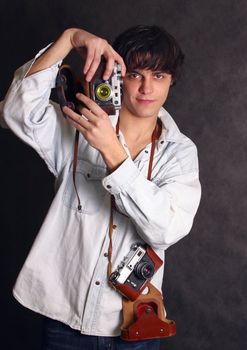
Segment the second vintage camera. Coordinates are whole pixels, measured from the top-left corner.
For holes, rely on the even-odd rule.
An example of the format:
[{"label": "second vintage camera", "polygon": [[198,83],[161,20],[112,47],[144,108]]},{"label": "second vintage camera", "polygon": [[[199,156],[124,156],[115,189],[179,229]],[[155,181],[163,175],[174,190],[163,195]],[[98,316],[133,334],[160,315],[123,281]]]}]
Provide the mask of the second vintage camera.
[{"label": "second vintage camera", "polygon": [[145,288],[148,282],[150,281],[154,274],[163,263],[163,262],[150,246],[136,243],[131,246],[130,252],[128,254],[118,266],[116,270],[110,275],[109,280],[112,285],[123,295],[129,300],[134,301],[141,293]]}]

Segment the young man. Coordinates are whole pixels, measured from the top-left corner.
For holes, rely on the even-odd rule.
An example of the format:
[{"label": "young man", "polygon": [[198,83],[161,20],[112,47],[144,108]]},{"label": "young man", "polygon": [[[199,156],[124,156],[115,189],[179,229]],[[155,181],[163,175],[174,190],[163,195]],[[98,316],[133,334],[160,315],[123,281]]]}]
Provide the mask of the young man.
[{"label": "young man", "polygon": [[[56,194],[49,211],[14,287],[14,296],[23,305],[46,316],[46,327],[44,339],[44,349],[159,349],[159,340],[125,342],[119,338],[122,319],[122,296],[109,285],[107,278],[109,238],[109,220],[111,209],[111,197],[115,197],[112,212],[113,241],[112,248],[113,271],[129,251],[134,242],[146,242],[164,261],[164,250],[189,233],[200,201],[200,185],[198,177],[198,166],[197,151],[194,143],[181,133],[172,118],[162,107],[166,100],[171,85],[176,81],[183,59],[183,55],[175,39],[162,29],[155,26],[137,26],[121,34],[116,40],[113,49],[106,41],[80,29],[67,29],[55,43],[39,53],[33,62],[29,62],[18,70],[4,102],[3,114],[6,124],[24,141],[38,152],[56,178]],[[51,90],[54,86],[59,64],[73,48],[79,50],[86,48],[87,53],[84,71],[87,81],[91,80],[99,64],[101,56],[105,57],[107,64],[103,77],[105,81],[111,74],[115,61],[121,64],[123,77],[123,88],[122,105],[119,116],[108,116],[98,105],[83,94],[76,96],[84,105],[78,114],[65,106],[64,111],[69,117],[64,119],[58,104],[49,101]],[[80,133],[76,179],[76,184],[81,203],[79,210],[76,192],[73,183],[73,148],[75,127]],[[152,277],[152,284],[161,291],[163,267]],[[150,179],[147,178],[150,168],[152,136],[155,129],[158,133],[156,140]],[[116,134],[116,124],[120,130]]]}]

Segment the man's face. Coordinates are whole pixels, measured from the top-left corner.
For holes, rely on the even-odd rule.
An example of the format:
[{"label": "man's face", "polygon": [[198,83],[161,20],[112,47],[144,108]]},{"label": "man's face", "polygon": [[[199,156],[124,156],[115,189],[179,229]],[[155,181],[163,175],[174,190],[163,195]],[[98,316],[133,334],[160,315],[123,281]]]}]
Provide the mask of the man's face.
[{"label": "man's face", "polygon": [[150,117],[157,118],[159,110],[166,100],[168,95],[172,80],[172,76],[167,73],[145,69],[137,69],[127,73],[123,80],[123,91],[122,110],[131,114],[132,116],[140,118],[146,118]]}]

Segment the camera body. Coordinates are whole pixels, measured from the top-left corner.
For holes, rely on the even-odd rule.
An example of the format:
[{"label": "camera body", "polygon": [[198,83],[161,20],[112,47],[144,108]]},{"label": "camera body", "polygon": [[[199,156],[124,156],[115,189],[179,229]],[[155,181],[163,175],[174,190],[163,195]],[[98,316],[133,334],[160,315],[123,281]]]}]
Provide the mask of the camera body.
[{"label": "camera body", "polygon": [[111,77],[106,81],[102,79],[105,70],[106,64],[105,59],[102,59],[100,64],[92,79],[88,84],[88,96],[98,104],[107,114],[112,115],[116,114],[116,111],[121,108],[121,89],[122,83],[121,70],[121,66],[115,62],[113,71]]},{"label": "camera body", "polygon": [[123,295],[129,300],[134,301],[141,293],[145,288],[148,282],[150,281],[154,274],[163,263],[163,262],[150,246],[137,243],[134,243],[131,247],[130,252],[124,258],[115,271],[110,275],[109,280],[112,285]]},{"label": "camera body", "polygon": [[[76,97],[76,92],[82,92],[93,100],[109,115],[115,115],[121,107],[121,89],[122,85],[121,70],[121,66],[115,62],[111,77],[106,81],[102,79],[106,66],[106,62],[104,58],[102,58],[99,66],[90,82],[86,82],[84,74],[75,78],[74,74],[70,66],[66,65],[62,65],[59,70],[56,80],[56,87],[59,103],[61,107],[67,106],[71,108],[75,111],[79,110],[82,104]],[[66,115],[63,112],[65,119]]]}]

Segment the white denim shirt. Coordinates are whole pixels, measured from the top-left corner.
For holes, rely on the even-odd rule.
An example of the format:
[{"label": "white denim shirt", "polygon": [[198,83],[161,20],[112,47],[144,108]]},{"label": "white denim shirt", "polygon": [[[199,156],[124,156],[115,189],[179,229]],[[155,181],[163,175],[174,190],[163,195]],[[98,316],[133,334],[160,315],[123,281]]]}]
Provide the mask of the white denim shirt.
[{"label": "white denim shirt", "polygon": [[[156,145],[152,173],[152,181],[146,180],[150,154],[150,144],[133,160],[129,157],[113,172],[109,175],[100,153],[80,137],[76,182],[82,206],[82,212],[77,211],[77,200],[72,179],[73,147],[75,131],[62,115],[60,108],[57,104],[49,100],[60,62],[47,69],[27,77],[24,77],[32,63],[30,61],[16,71],[14,79],[5,99],[0,108],[1,124],[5,124],[20,138],[38,152],[56,178],[55,197],[16,282],[13,293],[15,297],[20,303],[34,311],[65,323],[84,334],[108,336],[120,335],[122,296],[108,285],[107,274],[109,234],[110,196],[114,195],[117,209],[113,215],[113,271],[128,252],[132,243],[146,241],[164,261],[166,249],[189,233],[200,201],[201,189],[198,177],[198,166],[197,149],[193,142],[180,132],[171,116],[162,108],[159,114],[163,126],[161,135]],[[153,277],[152,282],[160,291],[162,285],[164,264]],[[118,138],[127,150],[122,132]],[[110,116],[114,127],[117,117]]]}]

